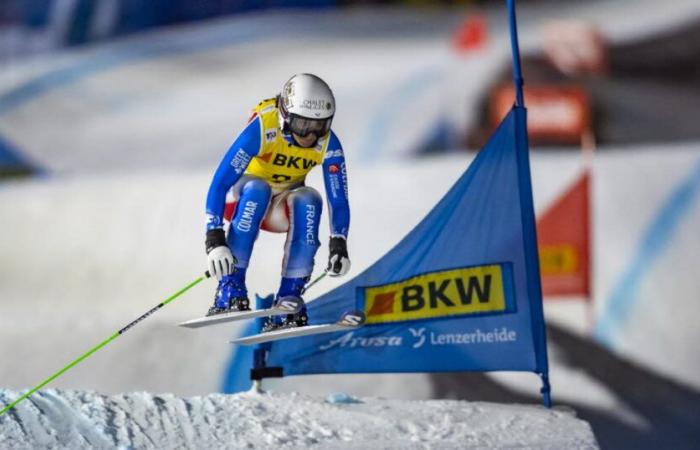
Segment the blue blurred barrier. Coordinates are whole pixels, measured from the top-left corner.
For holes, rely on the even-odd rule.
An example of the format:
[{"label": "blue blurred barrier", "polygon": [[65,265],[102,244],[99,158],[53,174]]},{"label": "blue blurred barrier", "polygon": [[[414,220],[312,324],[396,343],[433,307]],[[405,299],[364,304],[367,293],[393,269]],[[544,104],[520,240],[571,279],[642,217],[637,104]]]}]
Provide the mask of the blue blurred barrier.
[{"label": "blue blurred barrier", "polygon": [[12,144],[0,136],[0,178],[12,176],[21,176],[33,174],[39,172],[38,168],[21,155],[20,151]]},{"label": "blue blurred barrier", "polygon": [[195,21],[220,16],[257,10],[287,8],[308,9],[337,7],[339,0],[146,0],[6,0],[0,3],[0,26],[15,26],[39,32],[51,29],[51,35],[55,39],[54,46],[73,45],[170,24]]}]

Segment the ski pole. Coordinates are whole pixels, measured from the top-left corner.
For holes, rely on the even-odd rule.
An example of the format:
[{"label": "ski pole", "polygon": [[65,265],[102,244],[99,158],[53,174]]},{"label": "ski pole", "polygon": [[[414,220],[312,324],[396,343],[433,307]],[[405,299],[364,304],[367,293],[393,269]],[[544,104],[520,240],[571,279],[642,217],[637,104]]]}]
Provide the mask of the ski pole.
[{"label": "ski pole", "polygon": [[79,357],[57,372],[10,404],[0,411],[0,417],[18,404],[52,381],[60,376],[99,350],[143,320],[193,287],[205,279],[210,277],[208,270],[204,275],[198,278],[165,300],[154,307],[144,314],[121,329],[108,338]]},{"label": "ski pole", "polygon": [[322,279],[328,274],[328,270],[323,270],[325,271],[316,278],[308,283],[304,288],[301,293],[303,294],[310,288],[317,283]]}]

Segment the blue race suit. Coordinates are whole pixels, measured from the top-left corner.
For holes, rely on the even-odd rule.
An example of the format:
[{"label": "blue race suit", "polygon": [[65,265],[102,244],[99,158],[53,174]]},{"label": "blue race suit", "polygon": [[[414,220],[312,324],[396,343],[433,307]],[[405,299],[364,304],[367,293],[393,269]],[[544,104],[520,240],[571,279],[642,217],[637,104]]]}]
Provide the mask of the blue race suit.
[{"label": "blue race suit", "polygon": [[314,258],[319,246],[318,233],[323,199],[314,188],[305,186],[305,176],[317,165],[322,165],[330,218],[331,236],[347,237],[350,217],[347,190],[346,166],[341,143],[333,131],[322,137],[310,148],[299,147],[290,137],[280,132],[275,98],[259,103],[245,129],[232,144],[215,173],[208,193],[206,205],[207,229],[224,228],[229,221],[227,242],[237,260],[236,268],[247,269],[254,245],[260,229],[287,233],[282,273],[283,277],[302,278],[310,276],[314,265]]}]

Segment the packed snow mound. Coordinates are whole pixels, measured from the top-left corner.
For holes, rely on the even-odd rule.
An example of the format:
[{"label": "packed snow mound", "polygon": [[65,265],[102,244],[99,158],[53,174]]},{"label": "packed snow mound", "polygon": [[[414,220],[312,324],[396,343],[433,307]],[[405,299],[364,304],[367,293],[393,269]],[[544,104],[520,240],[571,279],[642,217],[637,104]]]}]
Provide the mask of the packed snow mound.
[{"label": "packed snow mound", "polygon": [[[386,449],[437,448],[443,449],[490,448],[591,449],[598,447],[590,426],[570,412],[546,409],[538,406],[506,405],[445,400],[437,401],[408,401],[367,398],[358,399],[344,395],[332,395],[325,399],[295,394],[266,393],[220,394],[189,398],[141,393],[107,396],[91,392],[47,390],[35,395],[10,412],[0,417],[0,447],[7,449],[50,448],[90,449],[95,448],[269,448]],[[0,396],[3,403],[17,397],[17,392],[2,390]]]}]

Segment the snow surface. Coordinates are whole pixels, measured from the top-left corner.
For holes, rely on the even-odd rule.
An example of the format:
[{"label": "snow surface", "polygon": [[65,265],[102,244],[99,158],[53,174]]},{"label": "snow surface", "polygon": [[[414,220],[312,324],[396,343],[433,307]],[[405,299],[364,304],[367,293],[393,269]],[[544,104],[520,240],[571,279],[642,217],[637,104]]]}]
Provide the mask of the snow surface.
[{"label": "snow surface", "polygon": [[[169,394],[138,393],[108,396],[90,392],[62,391],[49,389],[34,397],[11,413],[0,417],[0,447],[6,450],[41,448],[87,449],[100,448],[182,448],[367,449],[510,449],[514,448],[561,449],[597,449],[598,445],[589,425],[567,410],[549,410],[544,407],[457,401],[407,401],[332,395],[325,399],[297,394],[247,393],[232,395],[211,394],[205,397],[182,398]],[[17,396],[13,391],[0,391],[3,400]]]}]

